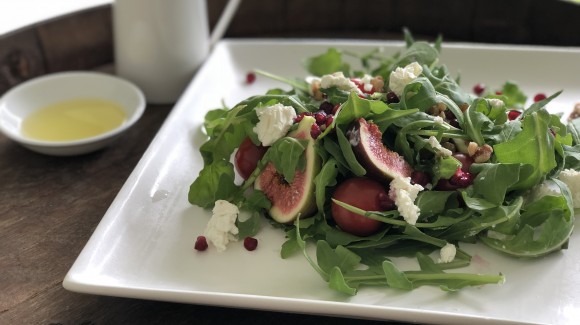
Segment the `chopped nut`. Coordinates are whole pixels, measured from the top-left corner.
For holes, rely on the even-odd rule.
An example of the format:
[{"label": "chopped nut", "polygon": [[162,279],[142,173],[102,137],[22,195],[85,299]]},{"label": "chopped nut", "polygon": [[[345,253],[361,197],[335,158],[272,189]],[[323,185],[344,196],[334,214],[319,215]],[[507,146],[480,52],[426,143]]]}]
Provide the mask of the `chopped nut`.
[{"label": "chopped nut", "polygon": [[574,107],[573,111],[571,113],[568,118],[568,121],[571,121],[579,117],[580,117],[580,103],[577,103]]},{"label": "chopped nut", "polygon": [[467,151],[469,156],[473,157],[474,156],[476,152],[479,147],[476,142],[469,142],[468,146],[467,147]]},{"label": "chopped nut", "polygon": [[324,98],[324,94],[320,91],[320,87],[321,83],[320,80],[313,80],[311,83],[311,92],[313,96],[316,100],[321,100]]},{"label": "chopped nut", "polygon": [[442,147],[443,147],[453,152],[457,151],[455,144],[454,144],[450,142],[444,142],[442,143]]},{"label": "chopped nut", "polygon": [[487,162],[491,157],[492,152],[493,154],[493,148],[487,144],[485,144],[482,146],[477,148],[477,150],[473,156],[474,162],[477,163],[482,163]]},{"label": "chopped nut", "polygon": [[376,77],[372,78],[370,82],[373,86],[373,91],[376,92],[383,92],[384,90],[384,86],[385,84],[383,79],[382,76],[374,76]]},{"label": "chopped nut", "polygon": [[447,106],[443,103],[440,102],[435,105],[432,106],[429,110],[430,115],[437,116],[444,116],[444,112],[447,108]]},{"label": "chopped nut", "polygon": [[487,162],[491,157],[492,152],[493,154],[493,148],[487,144],[485,144],[482,146],[478,146],[477,143],[473,142],[469,142],[468,146],[467,147],[467,152],[469,156],[473,158],[475,163],[482,163]]},{"label": "chopped nut", "polygon": [[464,104],[459,105],[459,107],[463,113],[464,112],[469,108],[469,105],[466,103],[462,103]]}]

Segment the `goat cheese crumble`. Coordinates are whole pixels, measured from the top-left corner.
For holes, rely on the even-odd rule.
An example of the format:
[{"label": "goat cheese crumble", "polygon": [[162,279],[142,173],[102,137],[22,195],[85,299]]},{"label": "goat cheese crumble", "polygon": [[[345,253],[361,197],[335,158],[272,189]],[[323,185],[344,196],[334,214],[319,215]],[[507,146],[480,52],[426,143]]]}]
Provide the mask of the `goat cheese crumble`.
[{"label": "goat cheese crumble", "polygon": [[442,146],[439,142],[434,136],[430,136],[428,140],[428,142],[431,146],[437,153],[443,157],[448,157],[452,155],[452,151],[446,148],[442,147]]},{"label": "goat cheese crumble", "polygon": [[226,247],[229,242],[237,240],[238,228],[234,225],[239,213],[239,210],[237,206],[224,200],[217,200],[212,211],[212,216],[205,228],[204,233],[205,237],[221,252],[226,250]]},{"label": "goat cheese crumble", "polygon": [[440,259],[437,261],[440,263],[448,263],[453,261],[455,257],[456,253],[456,247],[454,244],[448,243],[440,249]]},{"label": "goat cheese crumble", "polygon": [[575,208],[580,208],[580,172],[572,169],[565,169],[560,172],[558,177],[561,181],[565,183],[568,187],[572,196],[572,200]]},{"label": "goat cheese crumble", "polygon": [[258,117],[259,121],[253,129],[263,146],[269,146],[279,139],[285,136],[290,128],[293,124],[296,113],[293,107],[289,106],[285,106],[279,103],[269,106],[256,108],[255,110]]},{"label": "goat cheese crumble", "polygon": [[321,77],[321,85],[320,83],[321,88],[326,89],[333,87],[335,87],[341,90],[350,92],[353,91],[360,92],[360,90],[355,83],[348,78],[344,76],[343,72],[338,71],[332,74],[325,75]]},{"label": "goat cheese crumble", "polygon": [[406,222],[411,225],[415,225],[416,222],[419,216],[420,211],[419,207],[414,204],[414,202],[419,192],[424,189],[421,185],[417,184],[412,185],[410,182],[410,177],[395,177],[390,184],[389,196],[395,203],[399,212]]},{"label": "goat cheese crumble", "polygon": [[402,68],[398,67],[390,74],[389,81],[389,87],[397,96],[401,97],[403,93],[405,86],[414,80],[423,72],[423,68],[417,62],[413,62]]}]

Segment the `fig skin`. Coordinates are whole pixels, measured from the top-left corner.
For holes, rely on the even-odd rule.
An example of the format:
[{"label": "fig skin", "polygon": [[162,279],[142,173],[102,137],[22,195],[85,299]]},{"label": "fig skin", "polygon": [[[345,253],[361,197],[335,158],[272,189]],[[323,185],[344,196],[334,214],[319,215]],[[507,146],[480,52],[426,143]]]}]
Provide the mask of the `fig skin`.
[{"label": "fig skin", "polygon": [[367,121],[363,118],[359,118],[347,133],[348,137],[358,161],[367,170],[367,176],[375,177],[384,182],[388,182],[397,177],[412,177],[413,169],[409,163],[405,161],[403,157],[396,152],[392,151],[385,146],[382,141],[382,134],[375,124]]},{"label": "fig skin", "polygon": [[314,118],[310,116],[305,116],[300,122],[297,129],[288,135],[298,139],[308,139],[308,144],[305,152],[306,164],[305,171],[296,171],[293,182],[289,184],[280,173],[278,173],[272,163],[268,163],[264,169],[256,179],[254,186],[255,189],[263,191],[266,196],[271,201],[272,205],[268,213],[273,219],[279,223],[286,224],[292,223],[299,215],[303,218],[311,216],[316,210],[316,205],[314,189],[314,178],[321,169],[321,161],[319,155],[315,152],[314,145],[315,140],[310,135],[311,126],[316,122]]}]

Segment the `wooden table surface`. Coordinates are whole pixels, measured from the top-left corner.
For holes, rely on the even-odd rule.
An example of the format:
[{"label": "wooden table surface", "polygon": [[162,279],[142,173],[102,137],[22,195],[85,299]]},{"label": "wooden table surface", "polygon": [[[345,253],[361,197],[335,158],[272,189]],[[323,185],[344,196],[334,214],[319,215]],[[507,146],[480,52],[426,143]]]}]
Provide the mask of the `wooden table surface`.
[{"label": "wooden table surface", "polygon": [[[202,324],[351,324],[351,319],[149,301],[82,294],[66,291],[62,286],[62,280],[120,189],[171,110],[172,105],[148,106],[142,119],[112,146],[97,152],[77,157],[50,157],[31,152],[0,134],[0,324]],[[110,19],[110,8],[101,8],[23,30],[0,39],[0,93],[25,80],[50,72],[77,69],[90,69],[113,62]],[[365,21],[361,15],[350,20],[346,18],[360,2],[342,0],[339,9],[308,1],[269,2],[258,7],[255,1],[247,0],[232,25],[229,36],[235,37],[276,36],[319,36],[340,34],[349,37],[364,35],[368,38],[382,38],[400,30],[400,26],[405,20],[398,15],[395,22],[392,14],[383,22]],[[569,45],[580,46],[579,32],[559,34],[546,27],[543,33],[530,33],[529,27],[539,29],[549,18],[531,22],[529,17],[540,11],[561,13],[573,21],[563,19],[559,26],[565,30],[577,30],[580,10],[558,3],[547,9],[532,1],[463,1],[464,10],[486,12],[483,16],[470,14],[463,18],[453,20],[457,24],[476,24],[469,28],[452,28],[446,19],[437,25],[459,40],[507,41],[517,43]],[[391,11],[415,17],[407,23],[428,37],[438,34],[432,20],[417,20],[409,6],[428,5],[428,1],[384,1],[385,13]],[[225,1],[210,1],[210,16],[213,23]],[[501,20],[499,14],[507,6],[513,6],[515,16]],[[310,9],[301,24],[294,24],[293,16],[305,12],[304,8]],[[285,15],[264,32],[277,12]],[[357,320],[357,324],[380,324],[375,321]],[[320,27],[316,33],[308,32],[313,25]],[[513,33],[503,34],[511,29]]]}]

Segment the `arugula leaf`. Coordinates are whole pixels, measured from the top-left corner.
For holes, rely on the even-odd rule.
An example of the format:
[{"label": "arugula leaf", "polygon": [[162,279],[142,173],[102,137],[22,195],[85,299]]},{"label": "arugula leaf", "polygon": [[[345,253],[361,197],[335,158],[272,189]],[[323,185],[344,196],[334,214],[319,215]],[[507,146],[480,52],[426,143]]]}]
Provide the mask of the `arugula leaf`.
[{"label": "arugula leaf", "polygon": [[576,118],[569,122],[567,126],[568,131],[572,136],[573,140],[573,144],[576,145],[580,144],[580,118]]},{"label": "arugula leaf", "polygon": [[463,90],[455,80],[451,78],[448,71],[446,66],[444,65],[435,68],[431,70],[426,64],[423,68],[423,75],[428,78],[434,87],[435,90],[440,93],[447,96],[454,102],[459,106],[464,105],[470,105],[472,101],[470,94]]},{"label": "arugula leaf", "polygon": [[512,186],[518,182],[519,178],[521,165],[517,164],[497,164],[488,163],[484,164],[476,164],[472,165],[471,170],[477,175],[474,180],[473,189],[475,194],[479,195],[492,204],[497,206],[504,202],[506,193],[510,190]]},{"label": "arugula leaf", "polygon": [[349,141],[340,128],[336,128],[336,132],[340,148],[348,165],[349,169],[353,172],[354,175],[359,176],[365,176],[366,172],[365,168],[358,162],[354,153],[351,145]]},{"label": "arugula leaf", "polygon": [[425,65],[430,66],[439,59],[439,54],[437,50],[427,42],[418,41],[411,44],[401,55],[398,60],[392,66],[391,70],[393,70],[397,67],[403,67],[413,62],[417,62],[421,65]]},{"label": "arugula leaf", "polygon": [[315,193],[316,203],[318,211],[324,212],[325,208],[324,206],[328,197],[327,192],[327,188],[335,186],[337,184],[336,179],[338,172],[338,166],[337,162],[334,158],[330,158],[322,167],[319,173],[315,177],[314,181],[315,187]]},{"label": "arugula leaf", "polygon": [[188,195],[188,199],[191,204],[197,205],[203,208],[212,208],[216,200],[221,199],[231,201],[238,193],[239,187],[234,184],[235,173],[234,172],[233,166],[230,162],[222,160],[218,160],[209,165],[204,167],[197,178],[190,186]]},{"label": "arugula leaf", "polygon": [[455,195],[455,191],[421,191],[418,195],[415,201],[415,205],[417,205],[421,211],[420,218],[422,219],[441,214],[445,211],[446,204],[450,197]]},{"label": "arugula leaf", "polygon": [[318,76],[322,76],[326,74],[330,74],[335,72],[342,71],[347,77],[349,74],[349,65],[343,62],[341,52],[334,48],[329,48],[326,53],[305,60],[304,65],[307,71],[313,75]]},{"label": "arugula leaf", "polygon": [[527,97],[519,87],[516,83],[509,81],[503,84],[501,91],[501,95],[506,99],[505,102],[506,106],[511,109],[516,109],[523,110],[527,99]]},{"label": "arugula leaf", "polygon": [[520,178],[517,184],[513,185],[513,189],[528,189],[539,183],[556,165],[553,136],[550,134],[548,126],[550,119],[550,114],[543,109],[528,116],[523,120],[523,130],[519,133],[510,141],[497,144],[493,146],[495,155],[498,162],[509,164],[527,164],[533,167],[533,172],[524,179]]},{"label": "arugula leaf", "polygon": [[351,92],[349,96],[347,101],[343,104],[335,119],[337,125],[341,125],[348,124],[357,119],[362,117],[363,118],[368,119],[370,115],[376,114],[377,115],[381,114],[388,110],[389,108],[386,103],[376,100],[369,100],[360,98],[355,92]]},{"label": "arugula leaf", "polygon": [[503,234],[499,236],[492,231],[488,231],[485,235],[482,234],[479,238],[483,243],[495,249],[514,256],[525,257],[536,257],[541,256],[562,248],[568,241],[574,226],[574,218],[572,202],[568,188],[563,182],[553,179],[552,181],[556,183],[564,194],[561,196],[555,196],[547,195],[539,199],[524,206],[524,211],[518,219],[512,226],[512,230],[507,235]]},{"label": "arugula leaf", "polygon": [[389,260],[385,260],[382,265],[386,278],[387,283],[390,287],[405,290],[412,290],[414,287],[413,283],[409,280],[405,274],[397,269],[395,265]]},{"label": "arugula leaf", "polygon": [[305,152],[308,140],[301,140],[290,137],[285,137],[278,140],[270,147],[266,153],[267,159],[273,163],[277,171],[282,174],[287,182],[290,183],[293,181],[296,170],[304,170],[306,162],[304,152]]}]

